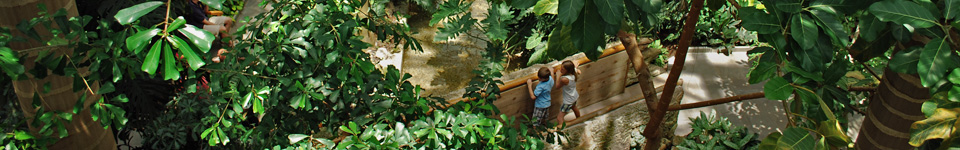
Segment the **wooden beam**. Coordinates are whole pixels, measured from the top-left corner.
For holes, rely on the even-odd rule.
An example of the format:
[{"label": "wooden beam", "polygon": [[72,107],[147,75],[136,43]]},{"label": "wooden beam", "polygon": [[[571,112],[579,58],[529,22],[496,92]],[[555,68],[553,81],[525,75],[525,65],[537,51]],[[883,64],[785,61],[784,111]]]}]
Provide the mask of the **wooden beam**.
[{"label": "wooden beam", "polygon": [[765,93],[761,92],[755,92],[757,93],[752,93],[743,95],[739,95],[728,97],[699,102],[670,106],[668,110],[669,111],[685,110],[686,109],[696,108],[710,106],[722,104],[730,102],[746,100],[759,98],[763,98]]}]

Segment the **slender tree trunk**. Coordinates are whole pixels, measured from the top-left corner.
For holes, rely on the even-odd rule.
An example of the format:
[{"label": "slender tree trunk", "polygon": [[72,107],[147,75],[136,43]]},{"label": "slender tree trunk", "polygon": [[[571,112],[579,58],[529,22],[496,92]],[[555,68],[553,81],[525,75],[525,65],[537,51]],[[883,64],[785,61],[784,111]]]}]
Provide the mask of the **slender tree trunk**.
[{"label": "slender tree trunk", "polygon": [[[651,79],[651,75],[648,69],[648,65],[644,59],[644,54],[641,52],[643,51],[636,39],[636,36],[622,30],[618,32],[617,36],[621,42],[625,46],[625,50],[629,54],[630,60],[633,65],[634,69],[637,74],[638,81],[642,91],[648,110],[653,111],[657,106],[656,104],[658,99],[656,94],[656,90]],[[648,40],[644,45],[649,43]]]},{"label": "slender tree trunk", "polygon": [[[64,112],[72,112],[77,101],[84,92],[74,92],[73,88],[74,78],[52,74],[42,79],[35,78],[31,75],[25,75],[27,79],[13,82],[13,85],[21,107],[26,119],[33,119],[40,112],[32,105],[34,94],[37,94],[45,111],[51,111],[58,110]],[[102,150],[117,149],[114,136],[111,130],[102,128],[99,122],[92,120],[90,110],[86,108],[78,114],[73,115],[73,121],[64,125],[70,135],[46,147],[50,149],[71,149],[88,150],[93,149]],[[0,26],[10,28],[14,36],[23,36],[15,27],[22,20],[28,20],[37,16],[38,4],[45,4],[51,14],[62,8],[66,8],[68,17],[78,16],[75,0],[0,0]],[[33,41],[27,42],[16,42],[8,43],[10,48],[20,50],[44,46],[45,44]],[[21,60],[26,70],[30,70],[35,66],[34,61],[37,56],[36,51],[26,54],[28,58]],[[55,55],[67,55],[72,54],[72,47],[58,47],[50,51]],[[100,95],[88,95],[85,101],[87,107],[98,99]],[[35,28],[41,36],[50,35],[49,31],[41,26]],[[48,93],[39,92],[47,82],[51,88]],[[78,68],[79,75],[89,75],[86,68]],[[30,127],[35,136],[39,128]],[[92,82],[92,90],[97,90],[98,86]]]},{"label": "slender tree trunk", "polygon": [[910,127],[913,122],[924,119],[924,116],[920,110],[922,103],[930,98],[929,89],[923,87],[918,76],[914,74],[903,74],[894,72],[886,68],[881,83],[874,94],[869,97],[870,102],[856,142],[856,149],[914,149],[908,143],[910,136]]}]

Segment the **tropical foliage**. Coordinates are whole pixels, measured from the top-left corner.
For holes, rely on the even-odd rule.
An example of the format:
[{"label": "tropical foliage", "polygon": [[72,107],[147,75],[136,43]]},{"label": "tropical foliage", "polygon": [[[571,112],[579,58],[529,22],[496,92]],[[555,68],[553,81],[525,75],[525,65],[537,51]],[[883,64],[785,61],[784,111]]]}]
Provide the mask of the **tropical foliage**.
[{"label": "tropical foliage", "polygon": [[[841,79],[851,71],[859,72],[857,65],[879,56],[892,49],[895,53],[889,63],[890,69],[901,73],[919,74],[923,87],[929,87],[932,95],[943,95],[927,102],[923,111],[931,118],[913,124],[911,144],[918,147],[925,139],[950,138],[950,130],[935,130],[953,127],[953,123],[926,126],[931,123],[941,121],[948,116],[934,113],[949,113],[951,98],[960,94],[950,94],[949,90],[957,87],[948,79],[957,67],[957,24],[955,0],[931,1],[926,0],[908,1],[884,0],[851,1],[835,0],[815,0],[811,1],[760,1],[766,8],[744,7],[739,10],[739,16],[743,21],[743,27],[758,33],[759,40],[770,45],[754,49],[750,53],[761,54],[758,63],[749,75],[751,84],[766,81],[764,89],[767,99],[782,100],[789,105],[791,122],[797,128],[790,128],[779,134],[769,136],[764,141],[779,139],[781,143],[788,137],[787,143],[800,143],[797,145],[813,145],[818,140],[797,137],[808,137],[808,132],[801,129],[809,129],[821,137],[819,141],[838,147],[846,147],[851,143],[843,132],[843,113],[850,103],[849,84]],[[949,108],[935,110],[937,106]]]},{"label": "tropical foliage", "polygon": [[709,116],[701,111],[699,118],[692,118],[690,123],[692,130],[678,146],[679,149],[738,149],[742,150],[747,149],[757,149],[760,142],[757,138],[759,134],[753,133],[749,133],[745,127],[733,125],[727,118],[716,116]]},{"label": "tropical foliage", "polygon": [[[83,109],[91,109],[95,118],[107,128],[123,129],[129,115],[121,106],[128,100],[124,94],[117,94],[115,85],[126,79],[153,78],[180,82],[183,89],[163,108],[169,110],[141,130],[152,148],[175,149],[187,147],[192,140],[202,140],[208,146],[243,149],[253,148],[303,146],[314,148],[366,148],[383,146],[397,148],[423,148],[498,147],[508,149],[529,149],[542,147],[543,143],[527,134],[527,129],[511,127],[519,122],[505,117],[494,119],[486,117],[497,112],[491,101],[499,94],[494,78],[499,76],[502,46],[492,45],[488,47],[492,54],[477,73],[481,73],[471,87],[478,89],[464,96],[481,99],[469,104],[459,104],[447,107],[444,100],[420,96],[420,88],[406,81],[411,76],[391,67],[378,69],[361,50],[370,46],[357,33],[366,31],[374,32],[379,40],[391,40],[413,49],[419,49],[419,43],[408,36],[409,25],[385,18],[389,15],[402,16],[382,9],[362,9],[369,1],[320,1],[307,0],[270,3],[275,9],[255,17],[259,21],[237,30],[253,34],[242,39],[222,57],[223,61],[215,62],[207,56],[217,56],[218,50],[211,51],[218,37],[186,23],[184,19],[163,11],[168,17],[157,24],[139,22],[141,17],[172,6],[159,1],[145,2],[121,10],[111,19],[100,20],[100,31],[94,32],[80,29],[91,19],[82,17],[68,18],[62,12],[21,23],[19,30],[31,39],[55,46],[80,45],[72,54],[53,54],[43,50],[35,69],[24,70],[22,61],[25,55],[4,46],[2,50],[4,73],[12,79],[25,80],[24,72],[41,79],[49,71],[78,79],[75,90],[89,90],[88,95],[101,94],[106,96],[87,108],[80,104],[73,112],[42,111],[34,121],[43,123],[42,136],[31,135],[21,130],[11,131],[0,140],[20,148],[46,145],[40,140],[31,140],[52,135],[65,136],[62,123]],[[39,25],[49,26],[54,21],[62,27],[53,31],[54,37],[40,37],[32,27]],[[371,133],[396,132],[398,139],[370,138]],[[81,85],[88,83],[104,85],[96,92]],[[123,30],[114,31],[109,26],[113,20],[124,26]],[[91,75],[77,75],[78,68],[90,68]],[[217,8],[222,1],[204,0],[207,5]],[[17,39],[4,30],[3,39]],[[371,3],[382,8],[385,0]],[[484,20],[489,25],[497,22]]]}]

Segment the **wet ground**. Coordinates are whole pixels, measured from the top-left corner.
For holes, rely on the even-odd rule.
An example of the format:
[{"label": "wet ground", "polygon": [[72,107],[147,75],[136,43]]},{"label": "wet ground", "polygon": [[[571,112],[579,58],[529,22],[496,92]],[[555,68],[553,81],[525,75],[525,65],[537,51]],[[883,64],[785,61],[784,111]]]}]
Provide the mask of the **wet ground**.
[{"label": "wet ground", "polygon": [[[464,93],[464,89],[468,82],[475,76],[472,72],[477,66],[482,58],[480,56],[480,51],[486,48],[486,37],[481,31],[474,29],[467,33],[463,33],[458,36],[447,41],[437,42],[433,41],[437,27],[427,25],[431,18],[427,15],[414,15],[408,20],[415,33],[411,36],[419,41],[423,49],[422,51],[408,49],[403,52],[403,56],[402,71],[413,76],[409,81],[416,85],[420,85],[424,90],[423,94],[433,96],[441,97],[447,99],[459,98]],[[486,12],[489,7],[486,1],[481,0],[479,1],[474,1],[471,9],[474,19],[483,20],[486,16]]]}]

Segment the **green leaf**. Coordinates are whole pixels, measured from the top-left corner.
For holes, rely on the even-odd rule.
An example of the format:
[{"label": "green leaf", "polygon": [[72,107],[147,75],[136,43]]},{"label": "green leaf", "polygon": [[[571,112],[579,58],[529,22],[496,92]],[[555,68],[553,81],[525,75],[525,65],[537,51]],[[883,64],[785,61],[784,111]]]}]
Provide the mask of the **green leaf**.
[{"label": "green leaf", "polygon": [[948,100],[952,101],[953,102],[960,102],[960,86],[956,85],[955,85],[951,87],[948,93]]},{"label": "green leaf", "polygon": [[939,108],[935,110],[933,115],[923,120],[917,121],[912,124],[910,130],[911,134],[909,144],[915,147],[922,145],[925,140],[942,138],[945,139],[949,137],[957,122],[957,119],[960,114],[958,111],[960,111],[960,108],[947,109],[943,108]]},{"label": "green leaf", "polygon": [[183,16],[180,16],[171,23],[170,24],[170,25],[166,27],[165,32],[173,32],[171,31],[181,28],[184,24],[185,26],[186,21]]},{"label": "green leaf", "polygon": [[545,62],[549,59],[548,58],[546,54],[547,48],[541,48],[535,50],[528,60],[527,64],[528,66],[531,65],[539,63]]},{"label": "green leaf", "polygon": [[781,77],[772,77],[764,86],[764,90],[765,96],[767,99],[774,100],[786,100],[793,92],[795,88],[791,85],[788,81]]},{"label": "green leaf", "polygon": [[300,134],[292,134],[288,135],[289,142],[291,145],[296,143],[304,139],[305,138],[309,137],[308,135]]},{"label": "green leaf", "polygon": [[[604,21],[606,21],[608,24],[619,25],[623,19],[624,9],[624,5],[623,0],[594,0],[595,5],[596,5],[600,15]],[[592,22],[595,23],[600,23],[598,22]]]},{"label": "green leaf", "polygon": [[948,80],[953,83],[959,85],[960,85],[960,68],[957,68],[953,70],[948,77]]},{"label": "green leaf", "polygon": [[960,0],[944,0],[944,8],[943,12],[945,17],[948,19],[960,20]]},{"label": "green leaf", "polygon": [[779,1],[776,1],[776,3],[772,5],[781,11],[789,13],[797,13],[801,11],[803,1],[801,0],[783,0]]},{"label": "green leaf", "polygon": [[755,31],[759,34],[770,34],[775,33],[781,29],[780,23],[775,16],[766,13],[753,7],[742,7],[738,12],[742,20],[742,27],[748,30]]},{"label": "green leaf", "polygon": [[152,76],[155,72],[158,66],[160,57],[161,50],[161,45],[163,45],[163,41],[159,41],[154,43],[154,44],[150,50],[147,54],[143,64],[141,68],[142,71],[146,72]]},{"label": "green leaf", "polygon": [[202,2],[208,6],[208,7],[219,10],[224,10],[221,8],[224,0],[199,0]]},{"label": "green leaf", "polygon": [[804,150],[808,150],[813,149],[816,142],[815,136],[809,134],[809,131],[800,128],[792,127],[786,129],[783,133],[782,137],[778,140],[777,145],[778,149],[787,149]]},{"label": "green leaf", "polygon": [[803,50],[808,50],[814,48],[817,44],[818,35],[820,31],[818,29],[815,22],[808,16],[805,14],[797,14],[792,17],[791,22],[791,35],[794,40],[797,41]]},{"label": "green leaf", "polygon": [[253,95],[254,97],[254,92],[250,91],[252,92],[248,92],[243,98],[243,100],[241,104],[242,108],[246,109],[250,107],[250,104],[253,100],[254,102]]},{"label": "green leaf", "polygon": [[215,36],[207,31],[196,27],[192,25],[188,25],[183,28],[179,29],[178,31],[186,36],[191,42],[193,44],[198,47],[201,52],[206,53],[210,50],[212,44],[215,39]]},{"label": "green leaf", "polygon": [[142,3],[126,8],[119,10],[115,16],[114,16],[117,21],[122,25],[126,25],[131,23],[138,19],[144,15],[152,11],[158,7],[163,4],[163,2],[157,1],[153,1],[147,2]]},{"label": "green leaf", "polygon": [[930,13],[930,11],[911,1],[885,0],[872,4],[869,8],[869,12],[877,16],[881,21],[890,22],[894,22],[900,24],[908,24],[916,28],[928,28],[938,24],[934,15]]},{"label": "green leaf", "polygon": [[782,136],[783,135],[779,132],[774,132],[776,133],[772,133],[762,140],[758,146],[759,149],[764,150],[772,150],[777,148],[777,143]]},{"label": "green leaf", "polygon": [[101,86],[97,92],[97,94],[103,94],[110,93],[115,91],[115,88],[112,82],[107,82]]},{"label": "green leaf", "polygon": [[891,70],[896,72],[910,74],[916,74],[918,69],[916,68],[920,60],[921,50],[916,50],[919,48],[908,48],[897,53],[893,56],[888,65]]},{"label": "green leaf", "polygon": [[252,100],[253,102],[253,108],[252,108],[254,113],[259,114],[263,114],[264,112],[264,108],[262,104],[262,98],[261,100],[259,96],[254,96],[258,98]]},{"label": "green leaf", "polygon": [[924,48],[920,54],[920,58],[918,65],[918,72],[920,76],[921,82],[924,87],[931,87],[941,80],[946,76],[947,71],[951,70],[958,67],[957,56],[949,47],[949,41],[945,41],[945,39],[939,38],[930,41]]},{"label": "green leaf", "polygon": [[541,15],[546,13],[553,14],[557,14],[558,12],[558,0],[539,0],[534,7],[533,11],[538,15]]},{"label": "green leaf", "polygon": [[757,66],[750,71],[748,75],[749,78],[748,81],[749,84],[754,84],[759,83],[768,79],[776,75],[778,64],[776,57],[777,54],[769,47],[760,47],[755,49],[761,48],[770,49],[770,53],[765,53],[759,57],[761,59],[757,62]]},{"label": "green leaf", "polygon": [[163,72],[164,74],[164,80],[172,80],[179,79],[180,77],[180,73],[176,68],[176,67],[178,63],[175,61],[176,57],[174,57],[173,53],[173,49],[172,49],[168,46],[170,45],[164,44],[163,52],[164,68]]},{"label": "green leaf", "polygon": [[581,15],[582,19],[575,22],[572,26],[571,34],[570,35],[573,43],[579,51],[583,52],[587,57],[588,59],[597,60],[602,53],[600,47],[603,46],[605,40],[604,35],[606,24],[600,23],[602,20],[595,6],[591,3],[586,5]]},{"label": "green leaf", "polygon": [[490,40],[506,40],[508,33],[509,33],[507,25],[509,21],[513,19],[512,11],[510,11],[510,7],[505,4],[499,4],[501,5],[492,6],[492,9],[488,9],[488,18],[482,21],[487,25],[487,30],[486,34]]},{"label": "green leaf", "polygon": [[17,140],[25,140],[34,139],[35,137],[28,133],[20,130],[16,130],[14,134],[14,138]]},{"label": "green leaf", "polygon": [[839,44],[845,47],[850,45],[849,34],[847,30],[840,21],[838,21],[836,16],[827,12],[818,9],[809,11],[813,14],[813,16],[815,17],[820,21],[818,25],[824,29],[834,42]]},{"label": "green leaf", "polygon": [[848,137],[839,124],[838,120],[828,120],[826,121],[822,121],[817,129],[820,134],[824,137],[829,144],[835,146],[840,147],[844,147],[848,145],[852,141],[850,137]]},{"label": "green leaf", "polygon": [[570,25],[572,24],[580,18],[581,10],[583,10],[585,5],[585,0],[559,0],[558,14],[557,16],[560,21],[563,25]]},{"label": "green leaf", "polygon": [[146,45],[150,44],[151,41],[153,37],[157,35],[161,30],[157,28],[153,28],[148,30],[143,30],[127,38],[126,39],[126,47],[130,50],[134,52],[134,54],[139,54]]},{"label": "green leaf", "polygon": [[172,44],[172,45],[178,49],[179,49],[180,54],[186,59],[186,63],[190,65],[188,66],[194,70],[198,69],[205,64],[203,60],[194,52],[193,48],[184,41],[178,37],[174,36],[170,36],[166,37],[167,41]]},{"label": "green leaf", "polygon": [[869,42],[875,41],[883,29],[884,30],[886,27],[886,23],[881,21],[875,16],[871,14],[868,14],[860,18],[859,27],[859,31],[861,35],[859,37],[864,39]]}]

